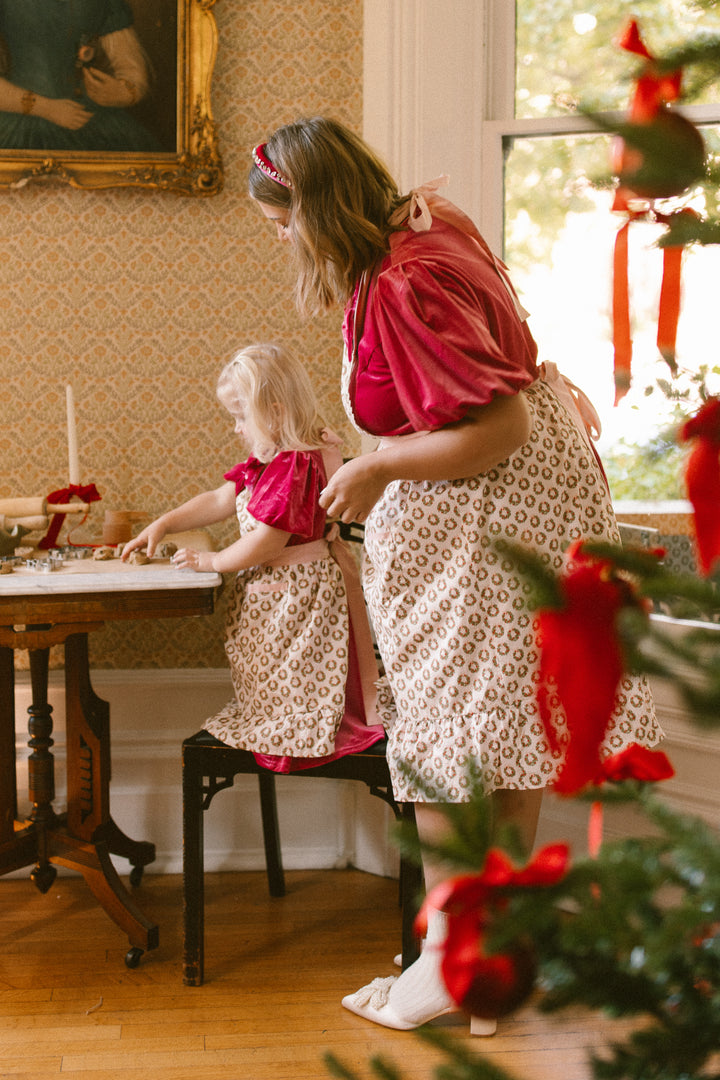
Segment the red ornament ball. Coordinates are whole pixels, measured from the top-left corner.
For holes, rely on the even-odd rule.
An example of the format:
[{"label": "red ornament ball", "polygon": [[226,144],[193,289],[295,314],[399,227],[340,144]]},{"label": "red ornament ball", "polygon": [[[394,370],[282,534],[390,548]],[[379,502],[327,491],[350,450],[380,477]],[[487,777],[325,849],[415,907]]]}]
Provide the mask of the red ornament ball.
[{"label": "red ornament ball", "polygon": [[537,968],[535,952],[529,944],[516,944],[510,952],[485,955],[480,952],[481,941],[478,941],[472,960],[466,957],[466,962],[457,963],[451,953],[446,952],[443,964],[443,974],[449,993],[461,1008],[470,1015],[486,1019],[499,1018],[512,1012],[530,996],[534,987]]},{"label": "red ornament ball", "polygon": [[647,151],[622,139],[618,140],[615,152],[614,169],[622,186],[642,199],[661,199],[680,195],[703,175],[705,166],[705,144],[697,127],[679,113],[663,107],[648,121],[633,125],[639,139],[647,145]]}]

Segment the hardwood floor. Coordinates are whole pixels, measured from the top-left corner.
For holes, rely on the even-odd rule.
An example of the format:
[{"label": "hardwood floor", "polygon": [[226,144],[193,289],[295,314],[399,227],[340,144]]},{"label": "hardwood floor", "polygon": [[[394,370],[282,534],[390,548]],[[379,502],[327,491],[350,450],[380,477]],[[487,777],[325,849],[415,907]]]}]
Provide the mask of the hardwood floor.
[{"label": "hardwood floor", "polygon": [[[289,872],[286,898],[269,898],[263,873],[207,874],[207,981],[203,987],[184,987],[181,972],[181,884],[179,876],[146,875],[137,893],[142,908],[160,924],[160,948],[144,956],[138,968],[129,971],[123,962],[128,940],[98,907],[81,877],[60,877],[44,897],[26,880],[0,880],[0,1079],[7,1080],[298,1080],[327,1078],[323,1055],[330,1050],[368,1079],[370,1056],[383,1055],[401,1066],[403,1080],[430,1080],[441,1056],[411,1033],[388,1031],[355,1017],[340,1006],[340,997],[378,975],[393,974],[392,958],[401,936],[396,882],[351,870]],[[604,1019],[577,1012],[546,1018],[529,1005],[501,1023],[494,1039],[467,1039],[467,1044],[522,1080],[590,1080],[587,1052],[621,1030]],[[466,1027],[456,1028],[465,1043]]]}]

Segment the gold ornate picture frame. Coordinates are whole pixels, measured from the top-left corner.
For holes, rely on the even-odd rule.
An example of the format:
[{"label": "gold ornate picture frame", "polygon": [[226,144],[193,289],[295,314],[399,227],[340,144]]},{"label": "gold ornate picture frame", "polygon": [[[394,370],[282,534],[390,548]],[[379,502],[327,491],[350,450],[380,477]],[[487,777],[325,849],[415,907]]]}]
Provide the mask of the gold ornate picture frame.
[{"label": "gold ornate picture frame", "polygon": [[[80,35],[75,24],[70,69],[61,77],[74,80],[76,103],[68,95],[60,104],[86,111],[75,116],[93,115],[91,121],[80,124],[77,134],[42,117],[41,111],[56,107],[58,94],[43,98],[40,79],[37,94],[32,90],[32,63],[38,63],[25,47],[30,35],[21,20],[33,18],[47,48],[55,52],[60,36],[35,14],[31,0],[0,0],[0,73],[9,112],[0,110],[0,188],[18,188],[34,181],[54,181],[89,190],[116,187],[137,187],[201,196],[217,194],[223,186],[223,170],[209,93],[219,41],[212,0],[97,0],[96,22]],[[103,80],[128,104],[105,109],[87,101],[84,79]],[[129,9],[133,25],[103,36],[98,27],[113,29],[112,18]],[[122,50],[130,34],[132,56],[123,64]],[[133,75],[145,63],[148,74]],[[16,86],[11,82],[16,71],[22,74]],[[17,42],[17,55],[13,61],[13,42]],[[57,5],[59,13],[73,6]],[[82,150],[83,140],[95,144]],[[57,131],[57,149],[52,143]]]}]

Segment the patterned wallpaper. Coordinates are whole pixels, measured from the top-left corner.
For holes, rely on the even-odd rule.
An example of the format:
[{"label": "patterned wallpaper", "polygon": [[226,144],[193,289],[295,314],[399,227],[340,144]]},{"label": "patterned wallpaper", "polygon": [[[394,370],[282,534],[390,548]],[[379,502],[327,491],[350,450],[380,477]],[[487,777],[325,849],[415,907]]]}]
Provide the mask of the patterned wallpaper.
[{"label": "patterned wallpaper", "polygon": [[[362,0],[216,0],[219,46],[211,100],[224,158],[225,186],[220,196],[201,198],[125,189],[88,193],[53,184],[0,192],[0,495],[43,495],[68,483],[64,387],[72,383],[76,404],[81,483],[94,482],[102,496],[84,529],[99,541],[104,510],[137,510],[153,515],[222,481],[222,472],[240,458],[239,446],[214,395],[215,375],[234,349],[255,340],[280,339],[307,359],[328,418],[356,449],[339,401],[340,313],[303,325],[294,310],[285,250],[245,193],[249,149],[279,125],[301,114],[328,113],[360,129],[362,105]],[[222,605],[212,618],[118,623],[90,635],[91,665],[110,668],[223,666]]]}]

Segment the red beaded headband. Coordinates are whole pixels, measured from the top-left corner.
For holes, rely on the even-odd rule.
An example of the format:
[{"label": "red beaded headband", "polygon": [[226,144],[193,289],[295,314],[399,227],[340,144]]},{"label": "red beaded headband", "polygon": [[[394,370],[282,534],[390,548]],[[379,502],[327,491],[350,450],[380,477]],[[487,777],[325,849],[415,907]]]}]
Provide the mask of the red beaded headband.
[{"label": "red beaded headband", "polygon": [[266,144],[260,144],[253,149],[252,154],[254,163],[260,170],[265,175],[274,181],[287,188],[292,188],[291,182],[279,173],[275,167],[265,154],[265,150]]}]

